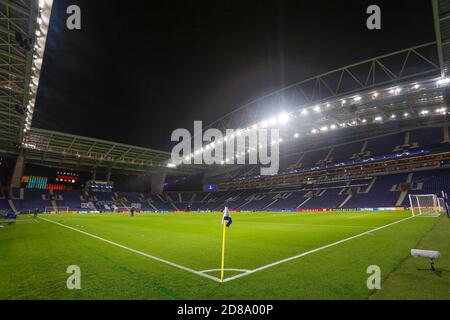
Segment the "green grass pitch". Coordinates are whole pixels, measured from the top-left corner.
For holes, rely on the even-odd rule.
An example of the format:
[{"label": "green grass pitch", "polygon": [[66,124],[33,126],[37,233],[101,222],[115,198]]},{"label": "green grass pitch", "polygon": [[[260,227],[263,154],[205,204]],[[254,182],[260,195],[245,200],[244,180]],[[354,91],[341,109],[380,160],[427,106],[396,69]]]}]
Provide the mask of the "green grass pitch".
[{"label": "green grass pitch", "polygon": [[[432,290],[424,298],[450,299],[448,270],[437,276],[418,272],[415,265],[427,266],[427,260],[408,262],[410,249],[422,246],[422,238],[428,246],[443,246],[444,263],[448,263],[450,225],[447,218],[411,218],[410,212],[345,212],[337,213],[233,213],[234,223],[227,233],[225,269],[225,283],[218,281],[221,256],[222,227],[220,213],[144,213],[131,217],[126,214],[91,214],[43,215],[39,218],[23,217],[13,224],[1,223],[0,234],[0,299],[244,299],[317,299],[420,298],[429,282],[423,282],[423,288],[413,291],[416,278],[431,277],[438,289]],[[367,267],[374,264],[381,268],[383,288],[378,293],[367,288]],[[81,290],[67,290],[67,268],[72,264],[81,268]],[[396,288],[402,288],[409,293],[405,298]]]}]

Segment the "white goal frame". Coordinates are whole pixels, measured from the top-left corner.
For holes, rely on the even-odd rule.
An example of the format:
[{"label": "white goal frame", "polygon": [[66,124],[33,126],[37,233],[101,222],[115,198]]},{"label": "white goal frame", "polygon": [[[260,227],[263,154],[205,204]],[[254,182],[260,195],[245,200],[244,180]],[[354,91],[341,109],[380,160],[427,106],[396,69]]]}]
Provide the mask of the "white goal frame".
[{"label": "white goal frame", "polygon": [[412,216],[440,217],[441,213],[445,211],[444,199],[438,197],[434,194],[409,194],[410,208],[412,212]]},{"label": "white goal frame", "polygon": [[[45,207],[45,209],[44,213],[57,213],[55,214],[64,213],[68,213],[70,212],[69,207],[51,207]],[[56,212],[55,209],[55,208],[56,208]]]}]

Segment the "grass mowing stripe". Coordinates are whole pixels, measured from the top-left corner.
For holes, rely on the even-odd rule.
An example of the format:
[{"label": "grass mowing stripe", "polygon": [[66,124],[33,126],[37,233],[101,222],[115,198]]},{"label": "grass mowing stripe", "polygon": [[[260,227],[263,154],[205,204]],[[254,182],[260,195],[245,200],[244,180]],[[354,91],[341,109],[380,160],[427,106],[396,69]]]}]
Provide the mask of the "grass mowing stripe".
[{"label": "grass mowing stripe", "polygon": [[43,220],[63,227],[83,234],[105,242],[129,251],[146,257],[172,266],[197,275],[220,283],[220,279],[198,271],[189,268],[157,257],[125,246],[109,240],[100,237],[78,229],[62,224],[58,222],[39,217],[39,218]]},{"label": "grass mowing stripe", "polygon": [[312,250],[307,252],[302,253],[298,255],[287,258],[258,268],[252,270],[248,272],[224,279],[223,283],[224,282],[228,282],[257,272],[291,261],[305,256],[337,245],[363,236],[383,229],[396,224],[397,224],[411,219],[415,217],[410,217],[373,229],[367,231],[345,239],[337,241],[333,243]]}]

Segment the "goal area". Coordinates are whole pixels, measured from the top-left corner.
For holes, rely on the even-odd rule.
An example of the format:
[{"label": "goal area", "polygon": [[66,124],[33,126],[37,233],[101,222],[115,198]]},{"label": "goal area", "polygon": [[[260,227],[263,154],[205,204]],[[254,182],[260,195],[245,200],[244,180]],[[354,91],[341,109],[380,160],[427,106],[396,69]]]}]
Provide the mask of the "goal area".
[{"label": "goal area", "polygon": [[409,194],[410,207],[413,216],[420,216],[437,217],[441,215],[441,213],[445,212],[445,206],[444,199],[437,196],[433,194],[427,194],[415,195]]},{"label": "goal area", "polygon": [[44,213],[57,213],[55,214],[64,213],[69,213],[69,207],[45,207],[45,209]]}]

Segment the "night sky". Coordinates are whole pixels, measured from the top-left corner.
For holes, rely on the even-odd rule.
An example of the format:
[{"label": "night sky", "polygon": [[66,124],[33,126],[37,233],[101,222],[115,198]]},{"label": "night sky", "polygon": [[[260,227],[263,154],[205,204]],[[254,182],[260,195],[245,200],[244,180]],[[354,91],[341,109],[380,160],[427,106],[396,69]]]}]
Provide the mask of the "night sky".
[{"label": "night sky", "polygon": [[[190,128],[194,120],[202,120],[208,123],[259,96],[314,75],[376,56],[434,40],[431,0],[347,1],[248,1],[169,1],[55,0],[33,126],[36,127],[170,151],[170,134],[176,128]],[[369,31],[366,27],[366,7],[371,4],[378,4],[382,10],[382,31]],[[69,31],[65,26],[67,16],[66,7],[72,4],[80,5],[82,12],[82,31]]]}]

